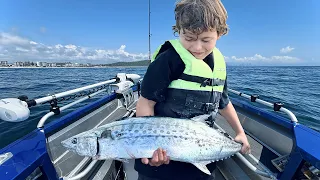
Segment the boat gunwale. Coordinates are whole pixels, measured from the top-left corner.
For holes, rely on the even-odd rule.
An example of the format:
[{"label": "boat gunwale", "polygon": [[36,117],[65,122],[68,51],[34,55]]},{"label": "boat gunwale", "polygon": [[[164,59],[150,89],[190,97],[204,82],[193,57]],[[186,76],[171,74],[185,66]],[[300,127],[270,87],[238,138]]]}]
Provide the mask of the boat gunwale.
[{"label": "boat gunwale", "polygon": [[277,113],[276,111],[272,112],[272,113],[262,109],[242,100],[231,97],[230,96],[231,101],[234,105],[238,106],[250,112],[262,117],[283,127],[290,130],[293,130],[294,123],[289,120],[291,119],[275,114]]}]

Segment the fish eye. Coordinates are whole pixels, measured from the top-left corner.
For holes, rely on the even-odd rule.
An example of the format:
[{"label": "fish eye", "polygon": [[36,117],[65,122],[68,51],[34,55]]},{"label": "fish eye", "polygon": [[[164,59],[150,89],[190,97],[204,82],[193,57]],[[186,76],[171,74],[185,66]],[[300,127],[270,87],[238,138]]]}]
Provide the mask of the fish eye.
[{"label": "fish eye", "polygon": [[72,139],[71,143],[73,144],[77,144],[77,138],[73,138],[75,139]]}]

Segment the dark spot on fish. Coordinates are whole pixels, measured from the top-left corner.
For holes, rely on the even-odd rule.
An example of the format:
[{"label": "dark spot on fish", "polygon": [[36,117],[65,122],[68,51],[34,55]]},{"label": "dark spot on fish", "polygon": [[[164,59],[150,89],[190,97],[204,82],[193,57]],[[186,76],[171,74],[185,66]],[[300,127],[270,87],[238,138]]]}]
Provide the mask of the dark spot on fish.
[{"label": "dark spot on fish", "polygon": [[163,131],[165,130],[160,130],[161,133],[165,132]]},{"label": "dark spot on fish", "polygon": [[[102,132],[100,137],[103,138],[113,137],[111,135],[111,130],[106,130]],[[115,133],[118,133],[116,130]]]},{"label": "dark spot on fish", "polygon": [[135,124],[130,124],[129,127],[130,131],[131,130],[133,129]]},{"label": "dark spot on fish", "polygon": [[170,131],[167,131],[167,134],[170,134]]},{"label": "dark spot on fish", "polygon": [[77,138],[73,138],[75,139],[72,139],[72,142],[71,140],[72,144],[77,144]]},{"label": "dark spot on fish", "polygon": [[178,132],[175,130],[173,130],[173,132]]},{"label": "dark spot on fish", "polygon": [[146,134],[146,130],[144,130],[143,133]]},{"label": "dark spot on fish", "polygon": [[188,135],[188,132],[184,133],[187,135]]},{"label": "dark spot on fish", "polygon": [[157,130],[155,130],[152,132],[157,133]]},{"label": "dark spot on fish", "polygon": [[179,138],[176,136],[174,136],[174,138]]},{"label": "dark spot on fish", "polygon": [[138,130],[133,131],[136,133],[137,133],[140,131]]}]

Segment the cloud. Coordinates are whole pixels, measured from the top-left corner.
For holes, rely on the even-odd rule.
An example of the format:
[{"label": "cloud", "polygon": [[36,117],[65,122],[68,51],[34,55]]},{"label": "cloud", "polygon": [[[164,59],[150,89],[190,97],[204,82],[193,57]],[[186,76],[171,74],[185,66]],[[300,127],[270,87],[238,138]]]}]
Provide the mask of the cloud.
[{"label": "cloud", "polygon": [[234,56],[228,57],[226,56],[225,58],[227,62],[234,63],[243,63],[260,64],[293,64],[301,62],[301,60],[300,59],[296,57],[286,56],[275,56],[265,57],[259,54],[255,54],[254,56],[248,57],[238,57]]},{"label": "cloud", "polygon": [[0,33],[0,45],[25,45],[29,43],[30,42],[26,39],[18,36],[12,35],[8,33]]},{"label": "cloud", "polygon": [[296,48],[290,48],[292,47],[288,46],[284,48],[281,48],[280,51],[282,53],[288,53],[294,50]]},{"label": "cloud", "polygon": [[[58,62],[78,62],[101,63],[108,63],[122,61],[127,61],[144,60],[148,59],[148,53],[132,53],[126,51],[126,45],[122,45],[117,49],[108,49],[84,47],[73,44],[57,44],[49,45],[22,37],[8,33],[0,32],[0,60],[6,60],[14,62],[17,61],[35,61]],[[261,65],[266,64],[274,65],[277,64],[296,64],[302,62],[302,60],[296,57],[288,56],[274,56],[266,57],[258,53],[248,57],[224,56],[227,63],[245,63]],[[294,49],[289,46],[281,49],[286,49],[286,51],[291,51]]]},{"label": "cloud", "polygon": [[35,42],[33,42],[35,41],[31,41],[28,43],[35,45],[39,44]]},{"label": "cloud", "polygon": [[16,51],[26,52],[30,52],[28,51],[30,50],[26,49],[20,47],[16,47]]},{"label": "cloud", "polygon": [[64,62],[68,61],[73,62],[78,62],[103,63],[108,63],[118,61],[127,61],[144,60],[148,58],[148,53],[139,53],[139,54],[127,52],[126,50],[126,46],[122,45],[117,49],[112,50],[108,49],[95,49],[88,47],[83,47],[72,44],[65,44],[47,45],[40,42],[36,42],[22,37],[17,36],[7,33],[0,33],[0,49],[1,59],[9,59],[13,61],[36,61],[59,62]]}]

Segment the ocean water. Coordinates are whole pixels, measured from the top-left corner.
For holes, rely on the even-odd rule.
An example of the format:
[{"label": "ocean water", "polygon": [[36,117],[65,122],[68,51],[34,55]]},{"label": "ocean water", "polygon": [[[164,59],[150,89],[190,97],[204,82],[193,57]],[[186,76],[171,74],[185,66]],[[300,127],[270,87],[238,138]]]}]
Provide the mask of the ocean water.
[{"label": "ocean water", "polygon": [[[292,111],[296,116],[300,123],[308,126],[316,130],[320,130],[320,107],[319,103],[320,99],[320,67],[277,67],[229,66],[227,70],[228,72],[228,87],[235,90],[248,94],[259,94],[261,99],[271,102],[277,102],[279,101],[284,103],[284,107]],[[27,95],[29,99],[34,99],[88,85],[104,81],[113,77],[118,73],[135,73],[143,76],[146,71],[146,67],[120,67],[118,68],[0,68],[0,99],[12,97],[17,97],[21,95]],[[0,148],[5,146],[30,132],[35,129],[40,118],[48,112],[50,108],[49,104],[44,104],[31,108],[31,115],[27,121],[16,123],[11,123],[0,120]],[[93,101],[101,97],[101,95],[94,98],[90,101],[86,101],[74,106],[61,114],[50,118],[48,122],[53,121],[69,112]],[[62,101],[60,107],[71,101]]]}]

